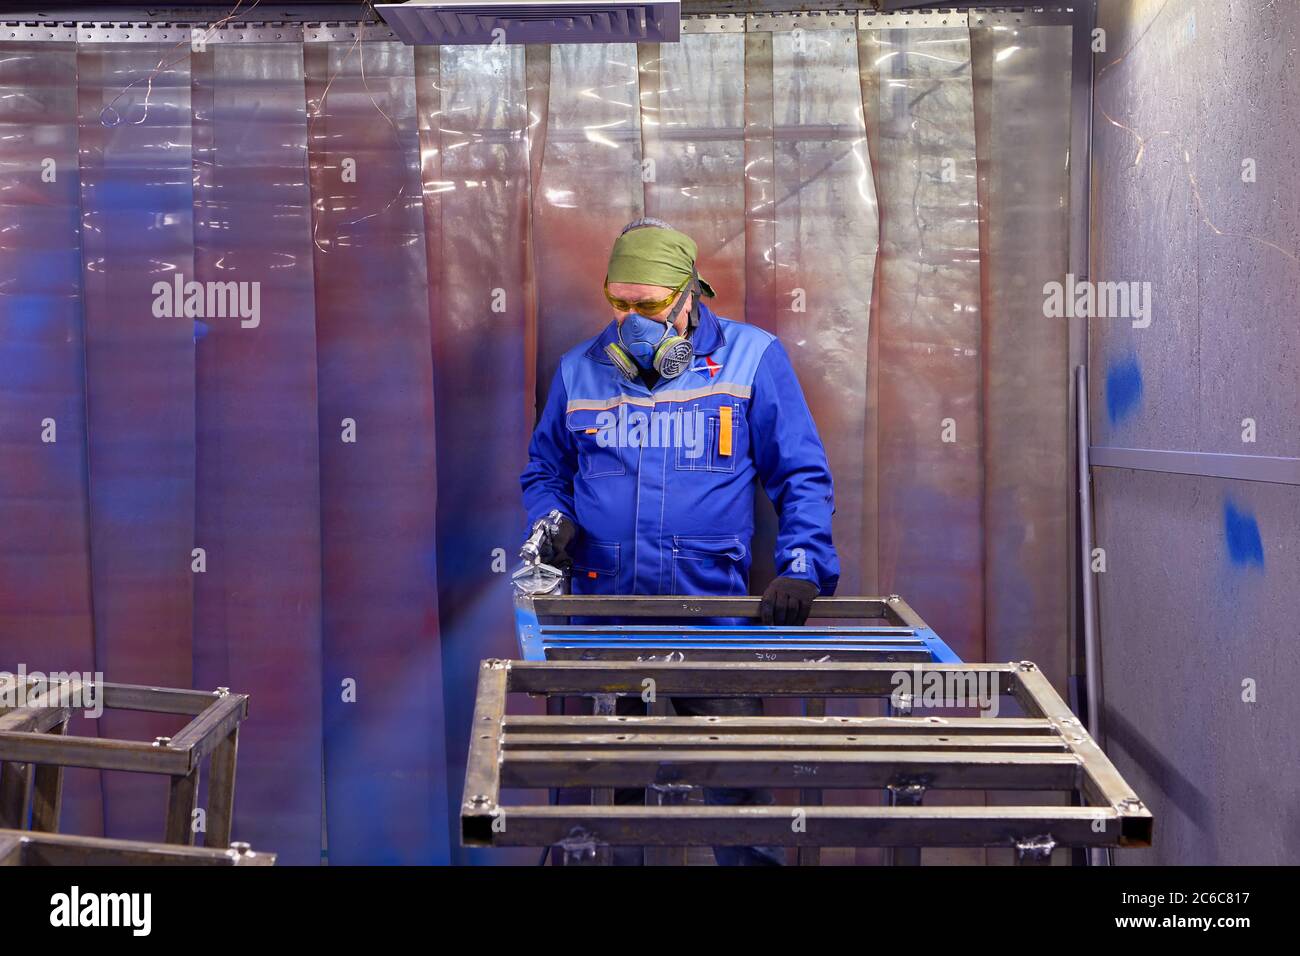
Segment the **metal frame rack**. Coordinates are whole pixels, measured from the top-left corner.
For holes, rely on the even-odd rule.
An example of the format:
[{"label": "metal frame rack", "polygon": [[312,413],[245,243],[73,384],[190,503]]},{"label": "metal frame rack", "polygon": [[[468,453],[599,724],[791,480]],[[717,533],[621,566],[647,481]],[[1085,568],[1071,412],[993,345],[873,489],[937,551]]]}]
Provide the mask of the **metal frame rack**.
[{"label": "metal frame rack", "polygon": [[551,619],[562,616],[630,618],[732,618],[759,619],[760,597],[594,596],[553,596],[516,599],[516,624],[523,660],[625,660],[800,661],[808,660],[959,663],[960,659],[900,596],[819,598],[812,603],[812,620],[841,619],[883,620],[883,625],[838,626],[815,624],[796,627],[704,624],[550,624]]},{"label": "metal frame rack", "polygon": [[[753,622],[760,617],[761,599],[747,596],[571,596],[519,593],[516,597],[516,622],[521,654],[525,660],[799,661],[962,662],[902,597],[830,597],[814,600],[810,614],[815,623],[791,627],[715,623],[720,620]],[[919,847],[894,848],[891,861],[898,865],[920,865]],[[661,863],[686,861],[679,847],[673,851],[650,849],[645,858]],[[686,795],[681,789],[656,788],[653,793],[658,803],[682,803]],[[802,713],[807,717],[825,716],[824,698],[805,698]],[[800,847],[800,865],[818,865],[821,856],[817,847]],[[595,700],[595,714],[615,714],[614,698],[603,694]],[[800,795],[800,802],[813,807],[822,803],[821,789],[805,788]],[[612,789],[593,789],[592,803],[612,804]],[[552,695],[547,700],[548,714],[563,715],[563,699]],[[610,618],[615,622],[581,625],[567,623],[569,616],[595,619]],[[639,618],[673,623],[626,624],[617,622]],[[876,622],[850,625],[822,624],[839,619]],[[891,804],[911,799],[908,793],[889,793]],[[603,848],[593,857],[596,863],[609,862],[610,854]],[[885,713],[894,714],[893,704],[886,704]],[[651,712],[667,712],[656,705]]]},{"label": "metal frame rack", "polygon": [[[108,683],[84,683],[76,679],[38,686],[22,706],[0,710],[0,827],[26,830],[29,815],[31,831],[54,833],[58,831],[65,766],[166,775],[170,779],[164,843],[193,846],[196,837],[191,823],[197,800],[201,764],[210,756],[205,844],[222,851],[230,844],[239,726],[248,714],[248,697],[222,688],[209,692]],[[68,702],[79,698],[99,701],[104,708],[193,716],[192,720],[173,737],[161,737],[152,742],[70,736],[65,733],[74,707]]]},{"label": "metal frame rack", "polygon": [[0,829],[0,866],[65,866],[82,865],[105,866],[267,866],[275,864],[276,854],[255,852],[246,844],[236,843],[225,849],[186,846],[15,830]]},{"label": "metal frame rack", "polygon": [[[710,717],[616,716],[607,712],[589,716],[522,716],[506,712],[509,693],[601,697],[641,695],[650,680],[657,695],[815,698],[846,697],[889,698],[897,689],[898,662],[487,661],[481,667],[461,817],[463,844],[471,846],[559,846],[569,855],[594,856],[598,848],[619,845],[656,847],[755,845],[810,847],[1015,847],[1019,863],[1047,863],[1055,846],[1147,846],[1152,838],[1152,816],[1037,667],[1031,662],[992,664],[911,663],[905,670],[925,681],[930,673],[942,681],[987,681],[998,694],[1014,697],[1027,717]],[[899,798],[890,806],[729,807],[682,804],[655,806],[501,804],[502,788],[707,786],[882,789]],[[922,805],[923,794],[932,789],[1076,792],[1084,805]],[[573,599],[557,599],[548,609],[571,608]],[[713,601],[701,601],[709,613],[719,612]]]}]

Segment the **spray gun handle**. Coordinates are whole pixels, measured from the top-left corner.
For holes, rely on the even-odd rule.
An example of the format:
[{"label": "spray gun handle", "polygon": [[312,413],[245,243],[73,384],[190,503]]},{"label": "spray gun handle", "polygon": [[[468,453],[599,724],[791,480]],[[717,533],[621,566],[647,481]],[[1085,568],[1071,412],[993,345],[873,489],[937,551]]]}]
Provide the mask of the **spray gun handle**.
[{"label": "spray gun handle", "polygon": [[560,522],[563,516],[556,508],[534,523],[532,532],[521,548],[519,557],[524,561],[531,564],[541,563],[543,547],[548,544],[551,538],[560,531]]}]

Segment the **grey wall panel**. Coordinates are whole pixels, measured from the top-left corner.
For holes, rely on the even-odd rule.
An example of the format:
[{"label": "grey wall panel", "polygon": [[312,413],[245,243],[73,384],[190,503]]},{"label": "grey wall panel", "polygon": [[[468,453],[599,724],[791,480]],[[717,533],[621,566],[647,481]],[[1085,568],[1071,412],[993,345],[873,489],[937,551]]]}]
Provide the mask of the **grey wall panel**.
[{"label": "grey wall panel", "polygon": [[[1295,152],[1300,121],[1300,76],[1295,55],[1300,43],[1300,3],[1196,2],[1193,60],[1200,64],[1196,137],[1199,161],[1194,172],[1200,203],[1198,254],[1200,392],[1201,416],[1200,450],[1296,457],[1300,454],[1300,330],[1295,302],[1300,301],[1300,207],[1296,194]],[[1257,442],[1243,443],[1241,422],[1246,417],[1257,421]],[[1243,164],[1254,165],[1255,182],[1243,182]]]},{"label": "grey wall panel", "polygon": [[[1290,65],[1300,27],[1297,4],[1208,3],[1102,0],[1098,13],[1107,51],[1097,56],[1093,156],[1092,279],[1152,281],[1154,308],[1148,329],[1117,318],[1091,321],[1092,435],[1094,444],[1230,454],[1300,455],[1300,329],[1293,306],[1300,290],[1296,237],[1300,232],[1300,209],[1295,202],[1294,141],[1300,115],[1300,80]],[[1106,727],[1113,760],[1156,813],[1156,848],[1122,856],[1127,861],[1227,864],[1300,861],[1300,815],[1294,729],[1300,709],[1288,686],[1300,671],[1296,621],[1300,618],[1300,488],[1290,485],[1095,468],[1097,542],[1109,565],[1098,577]],[[1256,419],[1258,442],[1242,442],[1244,418]],[[1259,682],[1255,705],[1242,700],[1246,680]],[[1244,160],[1254,160],[1256,182],[1243,181]]]},{"label": "grey wall panel", "polygon": [[[1185,177],[1178,138],[1164,133],[1173,117],[1192,118],[1198,109],[1196,72],[1182,67],[1192,55],[1189,43],[1170,28],[1171,35],[1141,33],[1153,15],[1174,22],[1176,10],[1157,13],[1158,3],[1101,2],[1098,24],[1105,32],[1106,52],[1095,56],[1093,228],[1091,262],[1093,282],[1150,282],[1153,312],[1148,328],[1134,328],[1132,318],[1105,318],[1092,321],[1091,377],[1097,401],[1092,410],[1094,443],[1138,447],[1195,449],[1199,433],[1198,296],[1195,204]],[[1184,145],[1196,162],[1195,129]]]},{"label": "grey wall panel", "polygon": [[[1294,200],[1294,145],[1300,85],[1290,63],[1300,30],[1300,7],[1292,3],[1102,1],[1098,13],[1108,49],[1095,60],[1092,279],[1151,281],[1155,300],[1150,327],[1136,329],[1128,318],[1091,321],[1091,399],[1093,444],[1217,453],[1286,456],[1300,455],[1300,327],[1293,312],[1300,281],[1300,210]],[[1104,665],[1105,725],[1111,756],[1157,815],[1154,850],[1121,854],[1121,860],[1169,863],[1300,862],[1300,816],[1294,726],[1300,711],[1287,685],[1300,670],[1296,622],[1300,617],[1300,488],[1288,485],[1096,467],[1094,474],[1097,544],[1106,550],[1107,571],[1097,576]],[[1258,442],[1242,443],[1242,418],[1257,421]],[[1246,680],[1259,681],[1257,703],[1242,701]],[[1254,159],[1256,182],[1243,182],[1243,160]]]},{"label": "grey wall panel", "polygon": [[[1107,569],[1098,576],[1105,695],[1104,724],[1109,756],[1156,816],[1155,845],[1151,850],[1118,852],[1118,862],[1174,864],[1300,863],[1300,766],[1296,760],[1295,729],[1300,718],[1300,701],[1292,687],[1299,672],[1300,568],[1300,487],[1102,468],[1095,473],[1097,544],[1107,552]],[[1243,700],[1246,680],[1256,683],[1256,702]]]},{"label": "grey wall panel", "polygon": [[[1154,310],[1150,327],[1134,328],[1129,320],[1107,319],[1093,322],[1094,442],[1124,446],[1287,456],[1300,456],[1300,328],[1293,305],[1300,295],[1300,205],[1294,200],[1294,138],[1300,123],[1300,80],[1293,63],[1300,27],[1300,5],[1228,0],[1160,4],[1154,0],[1103,0],[1098,23],[1106,32],[1107,52],[1098,56],[1095,101],[1093,279],[1151,281]],[[1256,421],[1257,442],[1242,443],[1244,418]],[[1243,182],[1243,164],[1253,164],[1255,182]]]}]

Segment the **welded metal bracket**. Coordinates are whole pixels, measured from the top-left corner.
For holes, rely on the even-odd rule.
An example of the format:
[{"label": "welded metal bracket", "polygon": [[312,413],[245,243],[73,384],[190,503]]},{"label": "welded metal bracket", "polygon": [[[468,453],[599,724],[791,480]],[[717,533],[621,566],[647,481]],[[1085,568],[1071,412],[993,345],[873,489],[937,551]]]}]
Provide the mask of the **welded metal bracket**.
[{"label": "welded metal bracket", "polygon": [[1045,834],[1025,840],[1016,842],[1016,862],[1020,865],[1049,865],[1052,853],[1056,846],[1056,841],[1049,835]]}]

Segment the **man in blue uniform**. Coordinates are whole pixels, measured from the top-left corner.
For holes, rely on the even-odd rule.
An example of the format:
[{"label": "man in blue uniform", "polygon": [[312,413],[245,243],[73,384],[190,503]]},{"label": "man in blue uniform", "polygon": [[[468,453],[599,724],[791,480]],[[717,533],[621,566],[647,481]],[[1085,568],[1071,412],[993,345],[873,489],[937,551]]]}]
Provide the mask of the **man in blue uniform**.
[{"label": "man in blue uniform", "polygon": [[[699,300],[715,292],[696,272],[696,243],[658,219],[639,219],[628,225],[613,245],[604,290],[616,316],[602,332],[563,355],[531,443],[521,482],[530,525],[555,510],[564,516],[550,543],[549,563],[570,569],[573,594],[738,595],[748,594],[755,480],[761,483],[776,507],[778,522],[775,562],[778,574],[762,595],[762,621],[779,625],[803,625],[815,596],[833,594],[840,570],[832,541],[833,487],[825,452],[786,351],[774,336],[758,328],[719,317]],[[708,715],[762,713],[758,700],[676,698],[677,713]],[[715,848],[719,863],[776,863],[780,852],[764,848]],[[706,789],[709,803],[771,803],[769,791]]]}]

